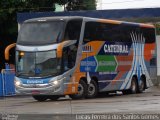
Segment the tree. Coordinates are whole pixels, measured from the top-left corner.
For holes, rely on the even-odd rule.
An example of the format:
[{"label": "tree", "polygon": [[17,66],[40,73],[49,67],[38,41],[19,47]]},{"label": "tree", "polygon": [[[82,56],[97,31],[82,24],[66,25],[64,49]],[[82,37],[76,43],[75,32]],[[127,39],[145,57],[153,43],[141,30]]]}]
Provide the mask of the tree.
[{"label": "tree", "polygon": [[61,5],[67,6],[64,8],[68,11],[83,10],[96,10],[96,0],[55,0],[55,2],[57,2]]},{"label": "tree", "polygon": [[84,0],[83,3],[87,11],[88,10],[96,10],[96,0]]},{"label": "tree", "polygon": [[[0,65],[0,69],[4,68],[4,62],[5,64],[4,56],[4,52],[3,52],[6,47],[7,46],[12,43],[16,42],[17,35],[18,31],[17,21],[16,16],[17,12],[34,12],[41,11],[39,12],[46,11],[53,11],[55,10],[54,5],[54,0],[1,0],[0,3],[0,38],[0,51],[1,56],[0,61],[1,61]],[[10,63],[14,63],[14,52],[13,50],[12,58],[10,62]]]},{"label": "tree", "polygon": [[154,24],[156,28],[156,34],[159,35],[160,35],[160,23],[154,23]]},{"label": "tree", "polygon": [[17,31],[16,14],[18,12],[39,12],[50,11],[54,11],[55,9],[54,5],[57,3],[61,5],[66,5],[66,10],[70,11],[71,10],[95,10],[96,8],[96,0],[60,0],[1,0],[0,3],[0,20],[1,18],[0,24],[1,26],[0,33],[4,35],[4,34],[9,35],[7,34],[12,34],[16,35]]}]

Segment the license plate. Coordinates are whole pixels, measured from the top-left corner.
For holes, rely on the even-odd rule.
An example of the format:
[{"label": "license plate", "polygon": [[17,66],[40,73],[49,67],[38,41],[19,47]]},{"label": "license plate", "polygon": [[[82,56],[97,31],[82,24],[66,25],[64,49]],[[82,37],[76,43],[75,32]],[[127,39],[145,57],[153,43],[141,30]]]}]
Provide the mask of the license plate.
[{"label": "license plate", "polygon": [[31,93],[35,95],[36,94],[40,94],[40,91],[35,90],[30,92],[33,92]]}]

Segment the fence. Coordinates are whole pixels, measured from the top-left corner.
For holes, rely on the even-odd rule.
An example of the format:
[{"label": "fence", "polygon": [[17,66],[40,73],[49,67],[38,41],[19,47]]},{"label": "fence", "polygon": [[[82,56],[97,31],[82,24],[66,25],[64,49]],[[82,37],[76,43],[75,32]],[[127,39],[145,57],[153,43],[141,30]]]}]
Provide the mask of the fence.
[{"label": "fence", "polygon": [[15,91],[14,80],[15,73],[13,69],[4,69],[1,71],[0,78],[0,96],[11,96],[15,95]]}]

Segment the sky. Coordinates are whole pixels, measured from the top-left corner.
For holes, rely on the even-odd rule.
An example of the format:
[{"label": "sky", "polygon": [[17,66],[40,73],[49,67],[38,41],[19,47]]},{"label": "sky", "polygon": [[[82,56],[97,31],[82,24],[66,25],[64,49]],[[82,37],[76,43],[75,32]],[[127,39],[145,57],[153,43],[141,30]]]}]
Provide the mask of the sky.
[{"label": "sky", "polygon": [[97,7],[98,10],[107,9],[121,9],[136,8],[152,8],[159,7],[160,9],[160,0],[98,0]]}]

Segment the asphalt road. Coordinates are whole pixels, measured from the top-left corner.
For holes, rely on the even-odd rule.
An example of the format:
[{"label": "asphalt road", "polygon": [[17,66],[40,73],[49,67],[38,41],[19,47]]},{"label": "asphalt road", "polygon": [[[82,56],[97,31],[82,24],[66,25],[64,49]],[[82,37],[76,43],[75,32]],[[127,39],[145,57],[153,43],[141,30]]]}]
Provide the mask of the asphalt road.
[{"label": "asphalt road", "polygon": [[16,117],[17,113],[20,120],[29,120],[34,118],[36,120],[41,120],[60,119],[57,115],[64,114],[60,116],[66,119],[64,120],[71,119],[70,117],[75,117],[73,118],[80,119],[84,117],[85,116],[76,116],[72,114],[119,114],[124,113],[147,114],[151,114],[160,113],[160,88],[158,87],[152,87],[154,88],[150,88],[143,93],[140,94],[122,95],[120,91],[116,94],[112,94],[95,98],[94,99],[72,100],[68,98],[69,97],[59,99],[58,101],[50,101],[50,100],[43,102],[38,102],[34,100],[31,96],[6,97],[1,97],[0,100],[0,112],[3,115],[9,114],[11,118],[12,117]]}]

